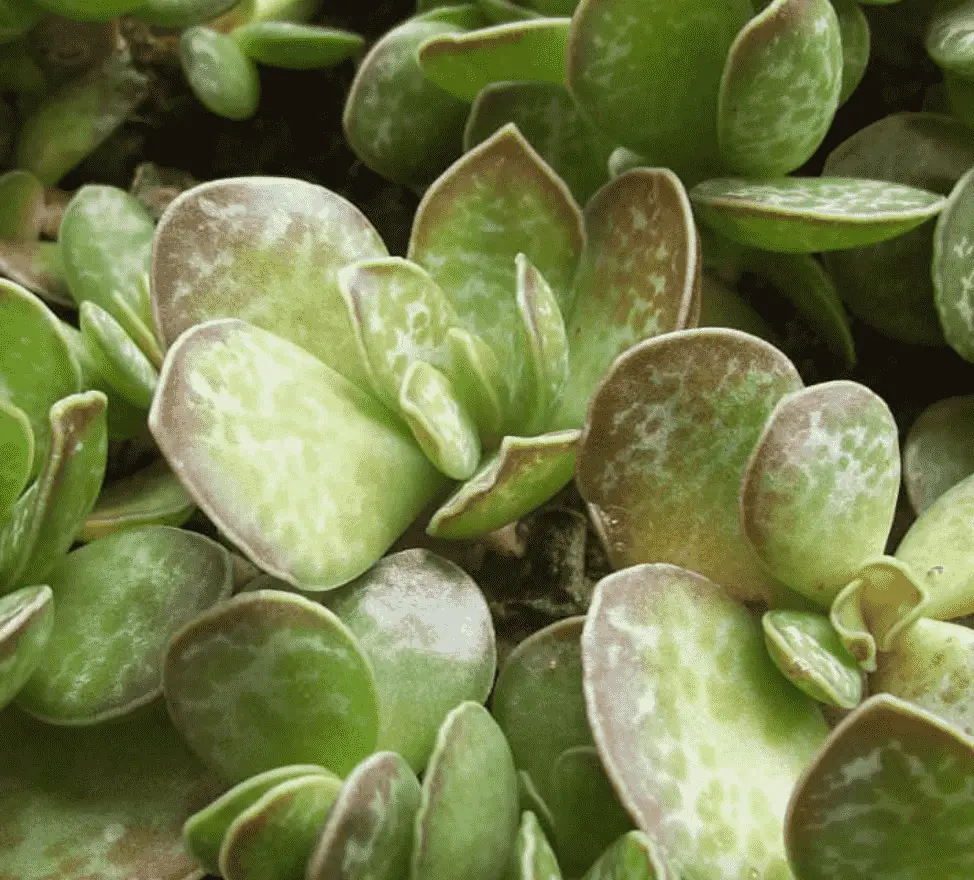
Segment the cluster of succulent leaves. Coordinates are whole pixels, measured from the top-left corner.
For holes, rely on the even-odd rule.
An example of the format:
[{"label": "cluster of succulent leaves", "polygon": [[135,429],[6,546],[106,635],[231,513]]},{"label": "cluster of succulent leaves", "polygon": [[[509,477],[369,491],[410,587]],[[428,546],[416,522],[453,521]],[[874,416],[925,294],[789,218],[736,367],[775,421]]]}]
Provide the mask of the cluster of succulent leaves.
[{"label": "cluster of succulent leaves", "polygon": [[[232,119],[252,113],[258,91],[252,61],[321,67],[358,51],[358,37],[299,23],[314,11],[308,3],[0,1],[0,90],[19,94],[16,168],[0,176],[0,665],[0,878],[82,880],[219,875],[229,880],[823,880],[969,878],[974,870],[974,636],[964,618],[974,614],[974,395],[936,402],[902,434],[883,399],[847,375],[857,361],[847,309],[891,338],[974,356],[974,40],[974,3],[942,0],[926,12],[915,41],[944,70],[940,112],[896,113],[862,129],[829,153],[821,175],[796,174],[818,150],[869,65],[870,16],[851,0],[695,0],[480,1],[475,5],[425,8],[381,38],[361,60],[342,120],[350,146],[372,170],[422,193],[404,256],[393,256],[365,214],[333,191],[299,179],[242,177],[189,185],[143,167],[130,191],[94,184],[65,195],[52,187],[140,104],[149,81],[115,45],[83,76],[49,84],[29,49],[44,12],[69,19],[132,16],[178,33],[185,74],[203,103]],[[471,574],[421,546],[388,552],[411,526],[452,542],[483,538],[535,511],[573,481],[614,571],[595,586],[586,612],[543,627],[501,659],[490,606]],[[829,380],[808,385],[743,292],[755,276],[782,295],[830,353]],[[109,454],[130,444],[150,452],[135,472],[111,476]],[[901,484],[916,516],[905,535],[892,534]]]}]

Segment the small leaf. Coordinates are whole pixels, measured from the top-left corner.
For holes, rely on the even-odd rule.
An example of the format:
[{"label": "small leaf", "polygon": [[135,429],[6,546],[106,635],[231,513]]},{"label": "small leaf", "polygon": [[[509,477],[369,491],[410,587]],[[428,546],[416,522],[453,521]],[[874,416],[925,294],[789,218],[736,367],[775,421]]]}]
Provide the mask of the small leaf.
[{"label": "small leaf", "polygon": [[721,79],[718,106],[718,135],[722,157],[736,173],[761,179],[786,174],[800,167],[815,153],[831,126],[839,102],[843,71],[842,43],[839,21],[829,0],[773,0],[741,30],[730,50]]},{"label": "small leaf", "polygon": [[149,409],[158,380],[158,371],[113,316],[92,301],[86,301],[81,304],[80,321],[82,336],[88,350],[99,370],[116,390],[133,406],[143,409]]},{"label": "small leaf", "polygon": [[862,675],[855,659],[846,648],[826,616],[814,613],[783,610],[773,610],[765,613],[762,618],[765,641],[769,654],[777,667],[794,685],[817,701],[847,709],[855,708],[863,699]]},{"label": "small leaf", "polygon": [[639,831],[629,831],[609,847],[584,876],[583,880],[679,880],[677,873],[658,853],[658,848],[651,838]]},{"label": "small leaf", "polygon": [[205,23],[214,19],[234,6],[237,0],[141,0],[133,12],[136,17],[156,27],[175,28],[187,28]]},{"label": "small leaf", "polygon": [[280,783],[243,811],[231,824],[222,843],[219,856],[220,875],[227,880],[304,880],[306,865],[322,823],[337,797],[342,784],[339,778],[332,775],[314,774]]},{"label": "small leaf", "polygon": [[260,64],[297,70],[331,67],[357,54],[364,45],[364,39],[357,34],[342,30],[284,21],[254,21],[233,30],[231,35],[245,55]]},{"label": "small leaf", "polygon": [[[149,94],[149,78],[134,67],[131,61],[119,55],[113,55],[98,67],[45,98],[22,122],[18,137],[16,158],[18,167],[32,172],[46,185],[53,185],[91,153],[119,127]],[[77,0],[86,7],[89,0]]]},{"label": "small leaf", "polygon": [[296,180],[275,178],[238,178],[205,183],[178,196],[161,219],[156,233],[152,277],[152,306],[157,330],[164,346],[171,345],[186,329],[213,318],[236,317],[291,341],[364,388],[367,380],[337,281],[338,271],[352,262],[386,256],[387,252],[379,236],[365,216],[345,199],[322,187]]},{"label": "small leaf", "polygon": [[259,103],[261,91],[259,74],[253,61],[245,55],[234,39],[207,27],[198,26],[184,30],[180,38],[179,49],[180,63],[188,84],[199,101],[211,112],[234,121],[246,120],[255,114]]},{"label": "small leaf", "polygon": [[419,773],[425,768],[439,729],[448,712],[463,701],[485,702],[496,672],[495,636],[488,606],[478,587],[466,573],[452,563],[420,548],[385,557],[359,579],[326,597],[328,606],[355,636],[374,668],[378,690],[381,720],[377,748],[398,753]]},{"label": "small leaf", "polygon": [[19,408],[0,396],[0,461],[4,462],[0,474],[0,526],[7,521],[15,503],[27,485],[32,474],[35,451],[35,443],[33,431],[27,415]]},{"label": "small leaf", "polygon": [[510,750],[500,729],[487,711],[478,703],[466,702],[452,710],[442,725],[423,781],[420,807],[416,818],[410,880],[502,880],[517,833],[519,815],[517,777]]},{"label": "small leaf", "polygon": [[49,586],[26,587],[0,598],[0,709],[4,708],[17,694],[43,658],[43,653],[54,623],[53,594]]},{"label": "small leaf", "polygon": [[616,361],[594,394],[579,452],[577,482],[603,535],[612,565],[621,568],[643,562],[667,561],[705,574],[737,598],[747,600],[766,599],[778,589],[745,538],[740,521],[738,496],[745,465],[776,402],[802,385],[793,364],[773,346],[739,331],[706,329],[666,334],[633,347]]},{"label": "small leaf", "polygon": [[839,105],[844,105],[861,83],[869,64],[871,47],[871,33],[869,21],[861,7],[855,0],[832,0],[840,27],[843,64]]},{"label": "small leaf", "polygon": [[420,803],[421,790],[413,772],[401,757],[391,752],[377,752],[358,765],[348,777],[326,819],[308,864],[306,880],[403,880],[408,874],[411,854],[414,822]]},{"label": "small leaf", "polygon": [[795,177],[756,182],[733,178],[709,180],[694,187],[690,197],[699,218],[717,231],[740,243],[765,250],[789,253],[806,253],[853,248],[882,241],[902,235],[939,213],[945,201],[935,193],[881,181],[834,177],[804,178]]},{"label": "small leaf", "polygon": [[478,471],[438,508],[427,527],[427,533],[435,537],[461,539],[484,535],[518,519],[551,498],[571,480],[574,472],[579,433],[576,429],[543,434],[536,437],[504,437],[499,450],[485,460]]},{"label": "small leaf", "polygon": [[934,234],[932,272],[936,307],[947,343],[965,360],[974,361],[974,322],[971,312],[974,301],[969,289],[974,268],[974,240],[969,233],[974,217],[974,168],[960,179],[954,188],[937,222]]},{"label": "small leaf", "polygon": [[971,4],[962,0],[948,0],[936,4],[935,10],[927,28],[925,40],[925,49],[938,66],[945,70],[958,74],[968,79],[974,78],[974,50],[971,45],[974,34],[974,9]]},{"label": "small leaf", "polygon": [[931,405],[912,424],[906,436],[903,453],[903,471],[905,487],[911,504],[917,515],[924,513],[941,495],[974,472],[974,448],[969,441],[974,431],[974,395],[944,399]]},{"label": "small leaf", "polygon": [[230,595],[231,577],[229,558],[224,548],[203,536],[167,527],[149,527],[97,540],[65,556],[46,576],[57,598],[57,616],[42,661],[17,698],[20,706],[48,723],[93,724],[126,714],[158,697],[161,692],[161,667],[167,644],[177,630],[211,606]]},{"label": "small leaf", "polygon": [[173,638],[164,662],[163,687],[171,718],[194,750],[227,781],[238,781],[285,764],[316,763],[342,776],[374,750],[379,724],[379,708],[374,675],[368,661],[351,632],[331,612],[305,598],[271,589],[241,594],[198,617]]},{"label": "small leaf", "polygon": [[476,420],[484,446],[495,446],[500,438],[500,430],[508,409],[509,395],[506,382],[500,371],[498,359],[493,350],[478,336],[462,328],[452,326],[444,336],[443,347],[446,362],[443,371],[448,376],[458,398],[465,403],[470,414]]},{"label": "small leaf", "polygon": [[28,243],[35,241],[40,237],[45,203],[44,185],[29,171],[14,170],[0,175],[0,239],[5,239]]},{"label": "small leaf", "polygon": [[538,819],[531,811],[522,812],[521,820],[508,867],[504,880],[563,880],[557,860]]},{"label": "small leaf", "polygon": [[75,304],[69,293],[58,244],[54,242],[38,241],[27,243],[0,239],[0,278],[7,278],[52,304],[73,308]]},{"label": "small leaf", "polygon": [[286,766],[267,771],[247,779],[230,789],[213,802],[189,818],[183,826],[183,837],[186,851],[209,873],[218,875],[220,847],[228,829],[236,818],[270,791],[284,782],[317,774],[331,776],[330,772],[316,765],[305,764]]},{"label": "small leaf", "polygon": [[446,34],[433,37],[420,45],[418,52],[419,65],[424,75],[441,88],[462,99],[473,101],[484,87],[496,82],[546,82],[560,85],[564,83],[566,70],[565,51],[570,22],[570,18],[541,18],[502,24],[461,34]]},{"label": "small leaf", "polygon": [[569,379],[556,424],[567,427],[582,426],[592,392],[615,358],[637,343],[659,334],[689,327],[691,303],[700,283],[700,252],[689,201],[681,182],[672,172],[658,169],[637,169],[620,174],[602,188],[586,206],[584,214],[585,245],[571,295],[571,307],[567,308],[569,348]]},{"label": "small leaf", "polygon": [[[851,880],[862,877],[882,877],[912,880],[935,875],[946,880],[964,880],[974,869],[974,851],[969,834],[974,812],[967,788],[974,769],[974,742],[954,728],[906,702],[887,696],[875,696],[840,723],[797,785],[790,802],[785,837],[790,862],[798,880]],[[854,822],[840,819],[851,814]]]},{"label": "small leaf", "polygon": [[649,165],[670,168],[680,177],[693,183],[716,171],[721,165],[717,150],[717,105],[720,76],[729,50],[739,30],[754,15],[751,0],[730,0],[717,6],[685,0],[582,0],[572,18],[568,47],[568,84],[586,115],[615,141],[645,156]]},{"label": "small leaf", "polygon": [[826,607],[866,562],[883,553],[895,513],[900,481],[900,465],[896,423],[886,404],[873,392],[858,383],[839,381],[825,383],[787,395],[776,405],[751,456],[740,487],[740,517],[745,536],[772,575],[797,592]]},{"label": "small leaf", "polygon": [[609,777],[637,825],[656,844],[658,857],[679,865],[682,877],[788,877],[782,830],[788,798],[797,779],[824,739],[828,730],[817,706],[779,675],[765,649],[760,626],[751,613],[728,597],[723,589],[697,574],[668,565],[642,565],[612,574],[597,585],[582,637],[585,697],[594,737]]}]

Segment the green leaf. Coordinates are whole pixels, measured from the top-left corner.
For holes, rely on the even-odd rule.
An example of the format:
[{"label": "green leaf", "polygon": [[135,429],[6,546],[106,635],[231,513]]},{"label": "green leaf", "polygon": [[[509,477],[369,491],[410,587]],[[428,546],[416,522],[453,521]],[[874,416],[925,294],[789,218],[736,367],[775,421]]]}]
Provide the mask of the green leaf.
[{"label": "green leaf", "polygon": [[298,763],[316,763],[342,776],[374,750],[379,726],[379,707],[373,670],[350,630],[331,612],[300,596],[270,589],[241,594],[198,617],[173,638],[164,662],[163,687],[171,718],[194,750],[225,779],[236,782],[275,767]]},{"label": "green leaf", "polygon": [[[32,172],[46,185],[53,185],[91,153],[115,131],[149,94],[149,78],[134,67],[131,61],[121,55],[113,55],[100,65],[79,78],[71,81],[39,103],[22,122],[17,143],[16,162],[18,167]],[[89,0],[76,0],[87,8]]]},{"label": "green leaf", "polygon": [[584,118],[570,92],[561,84],[533,82],[503,82],[490,84],[480,91],[471,109],[464,133],[464,150],[470,150],[508,123],[514,123],[527,140],[564,181],[580,204],[586,202],[608,178],[607,164],[614,145],[607,137]]},{"label": "green leaf", "polygon": [[166,211],[156,233],[152,279],[152,305],[157,330],[164,345],[171,345],[184,330],[210,319],[234,316],[295,343],[363,388],[368,382],[338,284],[338,271],[352,262],[386,256],[387,252],[379,236],[365,216],[345,199],[322,187],[296,180],[275,178],[238,178],[205,183],[178,196]]},{"label": "green leaf", "polygon": [[869,64],[871,47],[871,33],[869,21],[861,7],[855,0],[831,0],[837,16],[840,30],[843,64],[839,102],[840,106],[845,104],[861,83]]},{"label": "green leaf", "polygon": [[0,43],[4,43],[17,40],[31,29],[39,20],[42,14],[41,9],[30,0],[0,0]]},{"label": "green leaf", "polygon": [[440,490],[442,482],[400,422],[388,409],[294,344],[234,319],[203,324],[184,334],[167,355],[148,423],[161,451],[198,505],[255,565],[303,590],[322,591],[344,584],[372,566]]},{"label": "green leaf", "polygon": [[238,4],[238,0],[141,0],[132,13],[138,18],[154,26],[170,28],[186,28],[205,23],[214,19],[234,6]]},{"label": "green leaf", "polygon": [[130,12],[137,7],[141,0],[31,0],[40,7],[61,17],[83,21],[106,21],[120,15]]},{"label": "green leaf", "polygon": [[487,603],[475,582],[460,567],[423,549],[409,549],[384,558],[359,579],[327,597],[327,605],[352,632],[373,666],[379,695],[380,725],[377,748],[399,753],[417,773],[423,771],[433,749],[436,735],[448,712],[464,701],[485,702],[497,671],[494,629]]},{"label": "green leaf", "polygon": [[510,750],[500,729],[487,711],[479,703],[466,702],[452,710],[442,725],[423,781],[420,807],[417,813],[410,876],[411,880],[466,880],[474,876],[482,880],[502,880],[517,833],[519,815],[517,777]]},{"label": "green leaf", "polygon": [[524,21],[533,20],[540,17],[540,13],[510,0],[476,0],[476,4],[482,15],[489,22],[495,24],[501,24],[511,21]]},{"label": "green leaf", "polygon": [[562,876],[554,853],[536,816],[530,811],[522,812],[521,819],[507,871],[504,880],[562,880]]},{"label": "green leaf", "polygon": [[565,428],[582,426],[593,391],[616,357],[644,339],[690,326],[691,306],[700,284],[700,252],[690,204],[682,184],[672,172],[658,169],[634,169],[618,176],[604,186],[586,206],[584,214],[585,243],[568,310],[569,378],[560,410],[554,423]]},{"label": "green leaf", "polygon": [[658,848],[651,838],[639,831],[629,831],[614,842],[586,873],[583,880],[679,880],[677,873],[658,853]]},{"label": "green leaf", "polygon": [[563,85],[566,73],[565,51],[571,19],[567,18],[541,18],[502,24],[461,34],[446,34],[435,36],[421,44],[418,51],[419,68],[427,78],[444,90],[464,100],[473,101],[481,90],[492,83],[517,81],[544,82]]},{"label": "green leaf", "polygon": [[359,67],[347,97],[343,115],[343,127],[348,142],[355,154],[370,168],[388,179],[402,184],[420,186],[430,183],[461,154],[463,127],[470,105],[427,80],[419,66],[417,51],[424,42],[439,35],[459,33],[479,26],[482,20],[475,7],[469,5],[441,10],[405,22],[386,33],[372,48]]},{"label": "green leaf", "polygon": [[313,774],[281,783],[243,811],[231,824],[222,843],[219,856],[220,875],[227,880],[304,880],[306,864],[316,841],[320,827],[337,797],[342,784],[339,778],[332,775]]},{"label": "green leaf", "polygon": [[923,411],[910,427],[904,443],[902,468],[907,495],[916,514],[921,515],[946,491],[974,472],[974,449],[969,441],[974,431],[974,396],[961,396],[938,401]]},{"label": "green leaf", "polygon": [[299,70],[331,67],[357,54],[364,47],[364,40],[360,35],[343,30],[283,21],[255,21],[233,30],[230,34],[245,55],[258,63],[270,66]]},{"label": "green leaf", "polygon": [[827,135],[839,103],[843,72],[843,58],[839,20],[829,0],[774,0],[742,29],[733,43],[723,70],[718,101],[718,135],[721,153],[728,166],[739,174],[761,178],[771,178],[791,172],[807,162]]},{"label": "green leaf", "polygon": [[522,814],[526,811],[532,812],[538,820],[548,840],[554,839],[554,822],[550,809],[541,796],[531,776],[525,770],[518,770],[519,803]]},{"label": "green leaf", "polygon": [[71,308],[76,307],[69,292],[64,274],[59,245],[54,242],[38,241],[27,243],[0,239],[0,278],[5,277],[18,284],[50,303]]},{"label": "green leaf", "polygon": [[934,216],[944,207],[944,200],[935,193],[881,181],[834,177],[816,178],[782,178],[761,182],[732,178],[709,180],[697,185],[690,194],[697,216],[713,229],[742,244],[770,251],[789,253],[806,253],[853,248],[900,236]]},{"label": "green leaf", "polygon": [[29,171],[13,170],[0,175],[0,238],[28,243],[35,241],[40,237],[45,206],[45,186]]},{"label": "green leaf", "polygon": [[223,547],[200,535],[168,527],[148,527],[96,540],[64,557],[46,576],[57,599],[57,617],[41,662],[18,697],[18,705],[45,721],[64,724],[95,724],[127,713],[161,695],[161,664],[167,646],[175,632],[202,612],[231,594],[230,558]]},{"label": "green leaf", "polygon": [[568,46],[568,83],[585,114],[617,142],[645,156],[649,165],[670,168],[690,184],[716,172],[721,166],[717,146],[717,109],[720,78],[728,52],[738,33],[754,13],[750,0],[731,0],[717,5],[679,0],[582,0],[573,16]]},{"label": "green leaf", "polygon": [[974,319],[971,314],[974,301],[970,288],[974,282],[974,238],[969,234],[974,217],[974,168],[961,178],[954,188],[936,225],[933,243],[932,277],[935,293],[935,303],[944,335],[949,345],[966,360],[974,361]]},{"label": "green leaf", "polygon": [[779,589],[747,542],[740,521],[738,495],[746,463],[773,408],[785,394],[802,388],[795,366],[778,350],[757,338],[733,330],[703,329],[667,334],[636,345],[616,361],[594,394],[579,452],[577,482],[603,536],[613,568],[621,568],[643,562],[669,561],[706,575],[739,600],[767,600]]},{"label": "green leaf", "polygon": [[476,473],[453,493],[435,512],[427,527],[427,533],[435,537],[457,539],[470,538],[486,534],[518,519],[536,508],[560,491],[573,478],[579,434],[578,430],[567,430],[530,437],[505,436],[498,451],[487,458]]},{"label": "green leaf", "polygon": [[863,684],[861,672],[854,657],[846,648],[827,617],[816,613],[782,610],[774,610],[764,613],[762,620],[766,647],[777,668],[799,689],[817,701],[851,710],[860,704],[863,697]]},{"label": "green leaf", "polygon": [[412,847],[414,822],[420,804],[421,790],[413,771],[401,757],[391,752],[377,752],[358,765],[347,778],[324,824],[307,868],[306,880],[403,880],[408,874]]},{"label": "green leaf", "polygon": [[232,37],[203,26],[196,26],[183,31],[179,44],[179,61],[186,79],[195,96],[206,108],[217,115],[233,121],[247,120],[255,114],[260,101],[261,89],[259,74],[255,64]]},{"label": "green leaf", "polygon": [[794,688],[775,668],[766,651],[759,622],[720,587],[697,574],[668,565],[642,565],[612,574],[597,585],[582,637],[585,697],[594,737],[608,775],[637,825],[656,844],[658,856],[679,866],[682,876],[786,878],[788,871],[782,836],[787,800],[799,776],[828,733],[816,704]]},{"label": "green leaf", "polygon": [[588,869],[617,837],[633,827],[632,820],[621,805],[606,774],[597,750],[592,746],[579,746],[567,750],[558,756],[551,769],[550,800],[555,826],[555,840],[559,861],[569,876],[579,876]]},{"label": "green leaf", "polygon": [[220,848],[229,827],[238,816],[277,786],[286,781],[308,777],[314,774],[332,776],[326,769],[316,765],[305,764],[286,766],[267,771],[245,780],[223,794],[213,802],[190,817],[183,826],[183,838],[186,851],[210,874],[219,874],[219,856]]},{"label": "green leaf", "polygon": [[869,389],[852,381],[828,382],[787,395],[776,405],[750,458],[740,486],[740,516],[745,537],[774,577],[825,608],[867,562],[883,553],[894,517],[900,482],[900,464],[896,422],[884,401]]},{"label": "green leaf", "polygon": [[0,526],[7,521],[15,503],[29,482],[32,473],[35,453],[35,441],[29,418],[22,410],[9,401],[0,396],[0,461],[4,462],[0,474]]},{"label": "green leaf", "polygon": [[509,396],[506,382],[501,373],[497,355],[480,337],[460,327],[450,327],[443,341],[445,359],[444,372],[449,378],[458,399],[464,402],[471,416],[475,418],[484,446],[493,447],[500,441],[501,427],[509,407]]},{"label": "green leaf", "polygon": [[938,66],[968,79],[974,78],[974,50],[971,45],[974,34],[974,5],[964,0],[943,0],[935,4],[935,10],[929,23],[925,38],[925,49]]},{"label": "green leaf", "polygon": [[[934,876],[950,880],[964,880],[974,868],[974,850],[968,833],[974,818],[974,806],[966,790],[974,768],[974,741],[920,709],[889,696],[875,696],[840,723],[797,786],[791,800],[784,840],[797,880],[849,880],[866,877],[912,880]],[[842,816],[854,816],[854,821],[843,821]]]},{"label": "green leaf", "polygon": [[16,695],[44,657],[44,650],[50,636],[54,621],[53,594],[49,586],[26,587],[0,598],[0,709],[4,708]]},{"label": "green leaf", "polygon": [[0,806],[5,835],[0,849],[4,870],[14,878],[52,877],[61,880],[121,880],[156,877],[184,878],[197,867],[183,849],[179,830],[187,815],[218,793],[217,782],[194,757],[169,722],[158,703],[124,720],[88,728],[55,727],[34,720],[11,707],[0,714],[0,764],[4,769]]},{"label": "green leaf", "polygon": [[739,330],[761,338],[777,346],[778,337],[767,322],[759,314],[739,293],[727,286],[707,271],[702,273],[701,286],[702,301],[699,327],[719,327]]},{"label": "green leaf", "polygon": [[111,314],[91,300],[81,302],[80,317],[81,332],[86,347],[99,370],[119,394],[135,407],[148,410],[159,378],[157,370],[120,324]]}]

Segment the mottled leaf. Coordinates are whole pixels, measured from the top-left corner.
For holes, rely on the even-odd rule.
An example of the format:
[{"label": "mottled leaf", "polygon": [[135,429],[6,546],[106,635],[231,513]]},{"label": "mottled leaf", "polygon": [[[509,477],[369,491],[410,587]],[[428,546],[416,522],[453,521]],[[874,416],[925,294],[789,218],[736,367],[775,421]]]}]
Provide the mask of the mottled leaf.
[{"label": "mottled leaf", "polygon": [[261,90],[259,74],[255,64],[232,37],[204,26],[196,26],[183,31],[179,44],[179,60],[187,82],[197,99],[210,111],[229,120],[238,121],[249,119],[256,111],[260,101]]},{"label": "mottled leaf", "polygon": [[563,880],[556,857],[541,825],[534,813],[527,811],[522,813],[521,819],[507,871],[504,880]]},{"label": "mottled leaf", "polygon": [[840,27],[843,63],[839,104],[843,105],[857,89],[865,74],[870,60],[871,42],[871,33],[869,21],[861,7],[855,0],[832,0]]},{"label": "mottled leaf", "polygon": [[3,463],[3,467],[0,471],[0,525],[6,522],[17,500],[28,483],[32,472],[35,452],[34,434],[28,417],[22,410],[9,401],[0,396],[0,459]]},{"label": "mottled leaf", "polygon": [[974,5],[964,0],[941,0],[935,4],[935,10],[927,28],[925,39],[925,47],[930,56],[939,67],[970,79],[974,76]]},{"label": "mottled leaf", "polygon": [[0,710],[13,699],[44,657],[43,653],[54,623],[53,594],[49,586],[23,588],[0,598]]},{"label": "mottled leaf", "polygon": [[44,185],[29,171],[13,170],[0,175],[0,239],[28,242],[36,241],[40,237],[45,201]]},{"label": "mottled leaf", "polygon": [[594,394],[579,452],[577,480],[580,489],[601,529],[613,567],[621,568],[641,562],[671,562],[702,573],[742,600],[767,599],[778,589],[745,538],[739,517],[738,496],[745,465],[773,408],[785,394],[802,388],[796,369],[781,352],[757,338],[733,330],[703,329],[667,334],[634,347],[616,361]]},{"label": "mottled leaf", "polygon": [[902,466],[906,491],[914,511],[920,516],[946,491],[974,472],[974,447],[969,440],[974,433],[974,395],[950,398],[936,402],[921,413],[911,426],[904,442]]},{"label": "mottled leaf", "polygon": [[231,35],[246,56],[261,64],[299,70],[331,67],[357,54],[364,45],[364,39],[360,35],[339,29],[282,21],[255,21],[233,30]]},{"label": "mottled leaf", "polygon": [[968,361],[974,360],[974,237],[970,233],[974,217],[974,169],[965,174],[955,186],[936,224],[933,242],[932,276],[935,294],[935,303],[944,335],[949,345]]}]

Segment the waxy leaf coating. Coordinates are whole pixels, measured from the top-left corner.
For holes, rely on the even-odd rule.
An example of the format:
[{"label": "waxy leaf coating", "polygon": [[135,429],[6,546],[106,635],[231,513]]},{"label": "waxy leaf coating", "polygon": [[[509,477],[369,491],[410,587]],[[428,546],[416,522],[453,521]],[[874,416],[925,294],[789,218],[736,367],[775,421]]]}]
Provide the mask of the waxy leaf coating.
[{"label": "waxy leaf coating", "polygon": [[911,425],[904,444],[902,466],[906,491],[915,512],[920,516],[945,492],[974,472],[974,448],[968,440],[974,431],[974,395],[944,399],[930,406]]},{"label": "waxy leaf coating", "polygon": [[717,586],[700,575],[669,565],[640,565],[612,574],[597,585],[582,637],[585,697],[594,737],[608,775],[637,825],[684,875],[719,880],[742,877],[783,880],[789,876],[782,835],[785,811],[794,783],[826,737],[827,729],[818,709],[777,671],[766,652],[759,623]]},{"label": "waxy leaf coating", "polygon": [[17,694],[41,661],[54,624],[53,594],[49,586],[23,588],[0,598],[0,709],[4,708]]},{"label": "waxy leaf coating", "polygon": [[832,0],[839,23],[843,63],[839,103],[844,105],[858,87],[866,72],[870,58],[871,42],[871,31],[869,21],[860,5],[854,0]]},{"label": "waxy leaf coating", "polygon": [[562,880],[562,875],[554,852],[537,817],[531,811],[523,811],[505,880]]},{"label": "waxy leaf coating", "polygon": [[705,574],[738,599],[768,598],[778,589],[745,538],[740,521],[738,498],[743,471],[772,409],[785,394],[801,389],[801,381],[791,361],[768,343],[735,330],[703,329],[669,333],[635,346],[616,361],[593,396],[580,446],[577,473],[578,486],[600,528],[613,566],[619,568],[643,562],[671,562]]},{"label": "waxy leaf coating", "polygon": [[329,611],[304,597],[272,590],[260,590],[240,595],[200,616],[174,637],[164,662],[163,687],[171,718],[194,750],[226,780],[239,781],[272,768],[295,763],[315,763],[343,776],[375,748],[379,725],[379,707],[373,670],[351,632]]},{"label": "waxy leaf coating", "polygon": [[950,880],[964,880],[974,869],[974,844],[969,833],[974,820],[974,741],[918,707],[883,694],[867,701],[834,730],[820,753],[799,782],[790,802],[786,832],[787,850],[797,880],[859,880],[864,877],[881,877],[885,880],[915,880],[935,876]]}]

